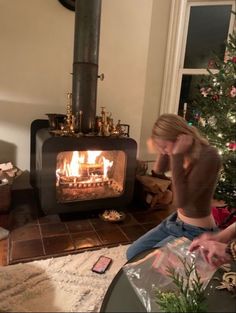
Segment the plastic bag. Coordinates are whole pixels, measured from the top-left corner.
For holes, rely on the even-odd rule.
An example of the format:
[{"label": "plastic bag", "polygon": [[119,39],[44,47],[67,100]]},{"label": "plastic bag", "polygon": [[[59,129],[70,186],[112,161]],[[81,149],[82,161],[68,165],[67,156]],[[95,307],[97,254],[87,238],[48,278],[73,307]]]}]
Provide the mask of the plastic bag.
[{"label": "plastic bag", "polygon": [[[192,252],[188,250],[191,241],[184,237],[182,237],[172,241],[165,246],[154,250],[143,258],[134,262],[126,264],[123,268],[123,270],[134,290],[148,312],[158,312],[160,310],[156,302],[156,291],[173,291],[177,289],[172,280],[168,275],[167,270],[168,267],[176,269],[180,275],[185,276],[183,260],[190,264],[195,264],[195,268],[201,278],[204,288],[205,288],[213,275],[216,269],[208,264],[202,257],[198,251]],[[192,274],[193,275],[197,274],[194,270]]]}]

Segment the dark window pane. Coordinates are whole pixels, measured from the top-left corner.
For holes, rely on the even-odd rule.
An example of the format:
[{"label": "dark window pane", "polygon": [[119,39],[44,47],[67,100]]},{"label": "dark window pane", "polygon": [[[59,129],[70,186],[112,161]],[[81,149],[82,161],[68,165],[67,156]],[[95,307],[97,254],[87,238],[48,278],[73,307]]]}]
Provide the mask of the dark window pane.
[{"label": "dark window pane", "polygon": [[182,78],[182,83],[181,87],[180,100],[179,104],[178,113],[180,116],[184,116],[184,103],[187,103],[187,108],[186,117],[185,115],[186,120],[192,123],[193,125],[198,120],[199,116],[199,108],[197,108],[195,104],[195,107],[192,100],[196,98],[196,94],[199,94],[199,90],[197,87],[201,81],[202,76],[204,75],[183,75]]},{"label": "dark window pane", "polygon": [[197,6],[191,7],[189,25],[187,39],[186,50],[184,64],[184,68],[207,68],[208,63],[215,53],[222,61],[224,57],[225,47],[225,42],[226,42],[228,33],[232,7],[231,5],[213,5],[211,6]]}]

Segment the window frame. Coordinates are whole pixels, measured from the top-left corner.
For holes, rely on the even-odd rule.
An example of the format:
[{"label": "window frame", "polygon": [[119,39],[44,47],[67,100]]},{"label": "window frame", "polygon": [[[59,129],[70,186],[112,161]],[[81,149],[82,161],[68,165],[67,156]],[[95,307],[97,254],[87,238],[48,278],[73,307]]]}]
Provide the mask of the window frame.
[{"label": "window frame", "polygon": [[[207,69],[199,69],[183,68],[186,46],[190,13],[191,7],[196,6],[223,5],[232,5],[232,10],[235,11],[236,4],[235,0],[184,0],[172,0],[168,35],[167,46],[166,60],[164,72],[163,86],[162,90],[160,110],[160,114],[167,113],[177,113],[178,111],[182,80],[183,75],[197,75],[208,74]],[[233,31],[236,21],[232,13],[230,20],[228,35]]]}]

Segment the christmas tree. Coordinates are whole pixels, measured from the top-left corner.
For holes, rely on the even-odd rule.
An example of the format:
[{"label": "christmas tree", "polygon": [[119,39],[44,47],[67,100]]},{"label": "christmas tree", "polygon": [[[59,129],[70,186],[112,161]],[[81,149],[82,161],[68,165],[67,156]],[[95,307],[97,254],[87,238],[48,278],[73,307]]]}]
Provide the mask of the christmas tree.
[{"label": "christmas tree", "polygon": [[222,157],[223,166],[218,184],[216,189],[215,198],[222,200],[227,204],[228,208],[236,208],[235,198],[236,200],[236,35],[235,30],[229,37],[226,43],[226,50],[224,60],[214,57],[213,61],[207,70],[210,75],[204,75],[198,85],[198,93],[193,101],[193,108],[195,116],[195,123],[202,133],[205,134],[211,144],[217,148]]}]

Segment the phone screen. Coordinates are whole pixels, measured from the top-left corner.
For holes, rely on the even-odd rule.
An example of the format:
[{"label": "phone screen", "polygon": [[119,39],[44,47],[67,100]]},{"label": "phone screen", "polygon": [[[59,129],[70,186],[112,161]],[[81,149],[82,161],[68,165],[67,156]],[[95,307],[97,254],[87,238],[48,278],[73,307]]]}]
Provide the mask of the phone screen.
[{"label": "phone screen", "polygon": [[112,259],[108,257],[104,256],[100,256],[96,263],[94,265],[92,269],[92,271],[96,272],[97,273],[104,273],[107,269],[111,263],[112,261]]}]

